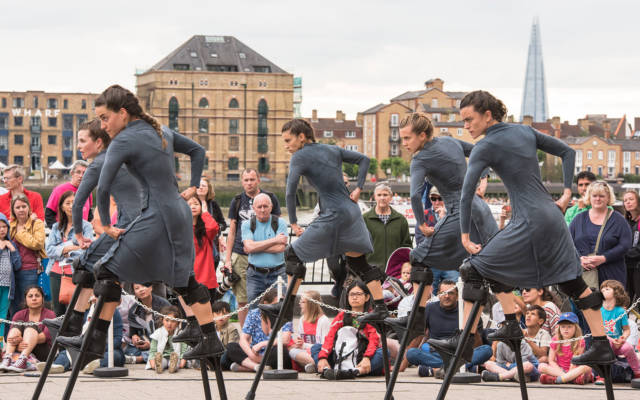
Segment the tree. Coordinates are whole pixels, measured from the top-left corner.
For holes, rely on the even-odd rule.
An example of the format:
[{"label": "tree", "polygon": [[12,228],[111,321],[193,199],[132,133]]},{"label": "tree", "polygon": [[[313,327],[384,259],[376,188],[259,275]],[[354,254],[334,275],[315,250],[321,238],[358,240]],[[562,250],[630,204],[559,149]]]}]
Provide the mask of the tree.
[{"label": "tree", "polygon": [[342,165],[342,169],[344,173],[345,173],[350,177],[357,177],[359,169],[358,165],[349,163],[343,163]]},{"label": "tree", "polygon": [[368,170],[368,173],[375,175],[377,174],[378,166],[378,162],[376,158],[371,158]]},{"label": "tree", "polygon": [[[410,171],[410,164],[400,157],[392,157],[385,159],[380,163],[381,167],[384,171],[388,178],[390,176],[397,177],[403,174],[408,175]],[[388,170],[392,173],[389,175]]]}]

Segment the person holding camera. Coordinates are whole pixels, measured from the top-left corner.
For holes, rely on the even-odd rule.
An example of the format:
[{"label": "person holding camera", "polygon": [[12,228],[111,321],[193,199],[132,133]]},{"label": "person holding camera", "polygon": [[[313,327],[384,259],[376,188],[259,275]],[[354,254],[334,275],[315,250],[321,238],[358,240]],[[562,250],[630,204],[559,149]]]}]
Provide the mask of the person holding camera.
[{"label": "person holding camera", "polygon": [[287,227],[286,221],[276,215],[272,215],[273,205],[270,197],[263,192],[254,197],[253,208],[255,215],[242,223],[241,231],[244,250],[248,255],[247,282],[247,299],[249,303],[271,286],[280,275],[285,283],[287,279],[284,261],[284,251],[288,242]]}]

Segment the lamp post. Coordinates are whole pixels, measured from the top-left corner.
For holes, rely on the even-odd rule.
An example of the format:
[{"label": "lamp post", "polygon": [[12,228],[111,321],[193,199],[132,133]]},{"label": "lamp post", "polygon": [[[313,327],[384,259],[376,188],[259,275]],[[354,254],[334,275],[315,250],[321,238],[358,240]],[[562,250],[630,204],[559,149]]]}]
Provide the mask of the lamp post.
[{"label": "lamp post", "polygon": [[243,149],[244,155],[243,160],[243,168],[246,169],[247,167],[247,83],[242,83],[240,84],[243,88],[244,94],[243,106],[244,104],[244,128]]}]

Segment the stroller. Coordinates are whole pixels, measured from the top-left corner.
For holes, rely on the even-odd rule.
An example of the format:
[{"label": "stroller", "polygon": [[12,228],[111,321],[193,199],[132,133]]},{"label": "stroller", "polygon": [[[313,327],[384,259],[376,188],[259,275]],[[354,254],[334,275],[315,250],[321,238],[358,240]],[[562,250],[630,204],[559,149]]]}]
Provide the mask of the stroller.
[{"label": "stroller", "polygon": [[413,289],[412,285],[410,281],[404,282],[401,279],[402,265],[409,262],[411,248],[403,247],[395,250],[388,259],[385,271],[387,277],[382,285],[383,289],[385,303],[390,310],[395,310],[402,299],[403,299],[411,294]]}]

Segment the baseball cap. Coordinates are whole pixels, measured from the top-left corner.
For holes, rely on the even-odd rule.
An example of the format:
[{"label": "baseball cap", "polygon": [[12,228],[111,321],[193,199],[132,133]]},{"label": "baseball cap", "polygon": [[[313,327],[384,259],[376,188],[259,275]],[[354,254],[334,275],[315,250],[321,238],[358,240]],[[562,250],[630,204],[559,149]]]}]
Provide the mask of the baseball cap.
[{"label": "baseball cap", "polygon": [[576,314],[572,312],[566,312],[560,315],[558,323],[565,321],[567,321],[573,323],[578,323],[578,318]]}]

